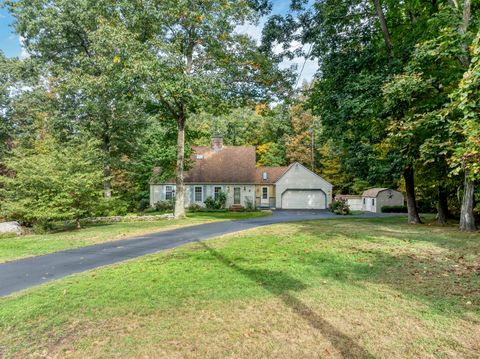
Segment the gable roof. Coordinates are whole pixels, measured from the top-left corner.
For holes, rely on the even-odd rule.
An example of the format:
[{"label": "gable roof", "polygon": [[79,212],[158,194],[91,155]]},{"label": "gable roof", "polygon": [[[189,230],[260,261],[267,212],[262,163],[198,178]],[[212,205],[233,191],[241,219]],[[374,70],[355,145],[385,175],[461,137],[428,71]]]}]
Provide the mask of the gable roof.
[{"label": "gable roof", "polygon": [[[270,167],[260,167],[256,168],[256,176],[255,183],[258,184],[275,184],[278,179],[286,172],[287,172],[291,165],[290,166]],[[263,175],[265,173],[267,174],[267,178],[265,181]]]},{"label": "gable roof", "polygon": [[284,172],[277,180],[277,182],[284,176],[293,168],[296,167],[296,168],[300,167],[309,172],[316,177],[332,188],[335,187],[331,183],[305,166],[298,162],[295,162],[288,166],[287,171]]},{"label": "gable roof", "polygon": [[365,197],[369,197],[376,198],[380,192],[387,190],[389,189],[387,188],[372,188],[363,192],[362,196]]},{"label": "gable roof", "polygon": [[185,172],[184,179],[185,183],[254,183],[256,175],[256,152],[254,146],[223,146],[221,150],[215,150],[208,146],[193,147],[191,159],[193,165],[191,169]]}]

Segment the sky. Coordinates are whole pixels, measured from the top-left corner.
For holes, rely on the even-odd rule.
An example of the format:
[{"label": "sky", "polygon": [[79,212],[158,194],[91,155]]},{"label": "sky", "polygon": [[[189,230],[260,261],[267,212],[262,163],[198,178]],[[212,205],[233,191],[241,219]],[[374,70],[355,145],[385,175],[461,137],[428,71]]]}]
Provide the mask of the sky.
[{"label": "sky", "polygon": [[[22,57],[27,56],[26,52],[22,49],[21,42],[19,35],[15,33],[13,27],[12,29],[13,18],[5,8],[0,8],[0,50],[8,57]],[[283,62],[281,67],[288,67],[293,64],[297,66],[297,73],[299,77],[298,82],[299,86],[305,81],[311,81],[318,67],[316,60],[307,60],[306,63],[304,58],[297,58],[292,60]],[[259,42],[261,36],[261,32],[265,19],[263,19],[258,26],[247,24],[238,28],[237,31],[247,33]],[[272,0],[273,7],[272,14],[284,14],[288,12],[290,0]],[[303,72],[301,70],[303,66]]]}]

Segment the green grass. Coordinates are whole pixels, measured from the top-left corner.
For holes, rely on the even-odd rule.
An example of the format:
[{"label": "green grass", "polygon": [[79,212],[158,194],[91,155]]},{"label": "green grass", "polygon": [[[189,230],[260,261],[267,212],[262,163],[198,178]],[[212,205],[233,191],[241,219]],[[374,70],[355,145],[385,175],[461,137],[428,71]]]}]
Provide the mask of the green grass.
[{"label": "green grass", "polygon": [[140,222],[125,222],[106,224],[89,225],[82,229],[78,230],[61,231],[61,232],[37,235],[29,235],[17,237],[9,235],[4,236],[0,236],[0,263],[7,261],[31,256],[47,254],[52,252],[85,246],[112,240],[122,239],[132,236],[163,230],[176,228],[183,226],[198,224],[219,220],[240,219],[250,218],[259,216],[268,215],[268,213],[260,212],[251,212],[237,213],[228,212],[224,213],[193,213],[189,214],[187,219],[183,220],[164,220]]},{"label": "green grass", "polygon": [[460,233],[453,228],[430,225],[412,226],[404,224],[405,218],[335,219],[276,225],[194,244],[109,267],[77,275],[0,300],[0,352],[6,357],[87,357],[246,358],[320,358],[324,357],[373,358],[477,358],[480,351],[480,233]]}]

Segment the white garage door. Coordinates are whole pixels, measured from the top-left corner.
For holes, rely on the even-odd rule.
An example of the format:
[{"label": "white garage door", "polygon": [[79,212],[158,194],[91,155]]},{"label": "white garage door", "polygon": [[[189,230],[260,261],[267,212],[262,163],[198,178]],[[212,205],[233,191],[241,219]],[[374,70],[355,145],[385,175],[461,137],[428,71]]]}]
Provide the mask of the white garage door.
[{"label": "white garage door", "polygon": [[325,209],[326,207],[325,195],[322,191],[318,190],[286,190],[282,196],[282,209]]}]

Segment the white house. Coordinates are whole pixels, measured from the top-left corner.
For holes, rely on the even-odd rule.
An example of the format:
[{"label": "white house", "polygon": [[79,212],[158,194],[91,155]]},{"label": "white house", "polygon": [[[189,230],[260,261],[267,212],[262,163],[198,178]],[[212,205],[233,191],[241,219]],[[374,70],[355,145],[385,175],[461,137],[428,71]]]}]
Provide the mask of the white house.
[{"label": "white house", "polygon": [[[187,207],[194,203],[203,206],[207,197],[215,197],[221,192],[226,193],[227,197],[226,207],[238,206],[246,207],[250,204],[257,207],[266,208],[291,209],[327,209],[332,200],[332,193],[333,185],[299,163],[294,163],[289,166],[281,167],[257,167],[255,146],[224,146],[222,137],[213,137],[211,146],[194,147],[191,158],[192,168],[185,173],[184,180],[186,188],[185,205]],[[175,195],[175,183],[174,178],[162,183],[152,182],[150,186],[150,202],[152,206],[157,202],[172,199]]]}]

